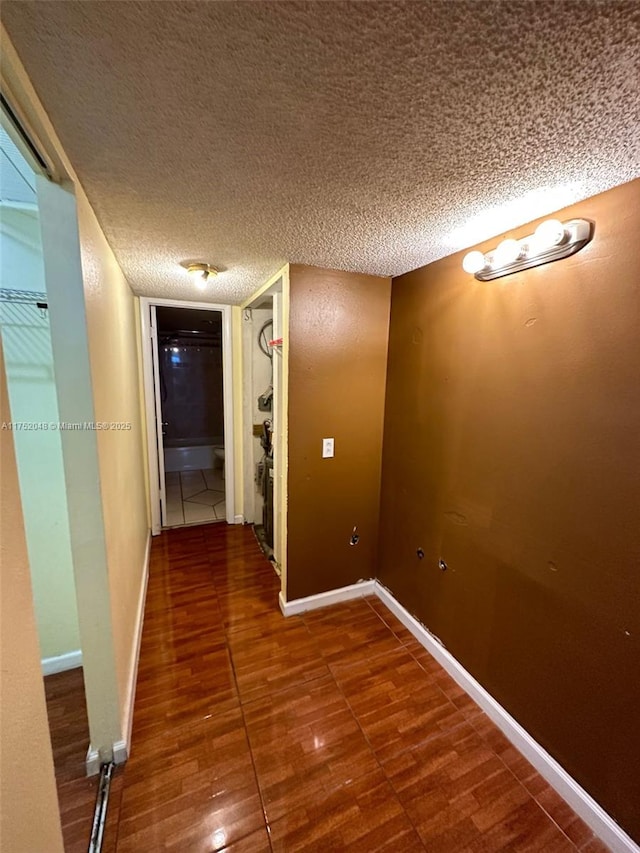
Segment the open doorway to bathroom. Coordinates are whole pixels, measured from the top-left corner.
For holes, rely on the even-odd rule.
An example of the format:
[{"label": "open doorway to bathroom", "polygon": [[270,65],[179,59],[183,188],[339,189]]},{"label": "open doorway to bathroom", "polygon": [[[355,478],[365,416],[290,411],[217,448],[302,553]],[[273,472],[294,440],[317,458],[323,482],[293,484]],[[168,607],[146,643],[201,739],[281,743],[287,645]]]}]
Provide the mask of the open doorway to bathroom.
[{"label": "open doorway to bathroom", "polygon": [[186,524],[222,521],[226,519],[223,379],[222,342],[222,318],[220,312],[170,307],[158,307],[156,311],[158,346],[158,366],[166,493],[166,509],[164,526],[172,527]]},{"label": "open doorway to bathroom", "polygon": [[149,453],[149,467],[153,534],[158,534],[162,528],[225,521],[234,524],[233,415],[231,348],[231,307],[169,300],[142,298],[143,360]]}]

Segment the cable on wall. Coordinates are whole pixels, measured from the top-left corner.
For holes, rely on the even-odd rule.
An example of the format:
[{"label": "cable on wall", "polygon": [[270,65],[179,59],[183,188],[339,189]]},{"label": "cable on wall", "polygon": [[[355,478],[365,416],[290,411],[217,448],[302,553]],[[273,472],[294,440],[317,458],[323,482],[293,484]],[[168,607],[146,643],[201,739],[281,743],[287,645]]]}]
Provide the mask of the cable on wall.
[{"label": "cable on wall", "polygon": [[269,339],[266,334],[266,330],[269,326],[273,326],[273,320],[269,319],[262,326],[258,335],[258,344],[261,351],[271,360],[273,359],[273,354],[269,347]]}]

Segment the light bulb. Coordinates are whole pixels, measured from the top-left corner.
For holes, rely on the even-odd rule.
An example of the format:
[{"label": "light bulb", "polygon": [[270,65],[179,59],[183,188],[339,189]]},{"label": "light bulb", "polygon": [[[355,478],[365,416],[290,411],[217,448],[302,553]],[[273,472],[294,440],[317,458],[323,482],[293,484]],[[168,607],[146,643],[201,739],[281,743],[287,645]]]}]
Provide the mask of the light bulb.
[{"label": "light bulb", "polygon": [[516,239],[504,239],[498,246],[493,254],[492,265],[495,268],[501,268],[516,261],[519,257],[521,253],[521,245]]},{"label": "light bulb", "polygon": [[198,289],[203,290],[206,288],[208,277],[208,273],[205,271],[201,271],[199,275],[194,274],[195,284]]},{"label": "light bulb", "polygon": [[552,248],[560,244],[564,240],[566,233],[563,223],[556,219],[549,219],[541,223],[536,229],[529,243],[528,252],[529,255],[534,255]]},{"label": "light bulb", "polygon": [[463,259],[462,266],[464,271],[470,274],[474,274],[485,268],[486,264],[484,253],[475,250],[466,254]]},{"label": "light bulb", "polygon": [[216,276],[219,273],[217,269],[205,263],[193,263],[195,264],[190,264],[186,267],[188,275],[193,278],[195,284],[199,289],[204,289],[209,280]]},{"label": "light bulb", "polygon": [[205,264],[193,264],[188,267],[187,271],[194,283],[199,289],[203,289],[206,285],[208,277],[208,270]]}]

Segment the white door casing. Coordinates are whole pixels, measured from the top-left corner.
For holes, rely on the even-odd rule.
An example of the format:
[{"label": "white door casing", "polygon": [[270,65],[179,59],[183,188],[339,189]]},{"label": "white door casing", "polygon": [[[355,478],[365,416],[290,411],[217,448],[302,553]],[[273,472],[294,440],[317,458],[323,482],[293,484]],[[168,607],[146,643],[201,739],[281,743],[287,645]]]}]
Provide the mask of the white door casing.
[{"label": "white door casing", "polygon": [[160,379],[157,326],[156,305],[152,303],[149,307],[151,358],[153,389],[154,416],[153,421],[155,425],[155,439],[153,443],[153,448],[157,456],[157,465],[158,477],[157,481],[158,493],[158,499],[160,507],[160,523],[162,527],[166,526],[167,515],[166,506],[166,491],[162,418],[162,405],[160,387]]},{"label": "white door casing", "polygon": [[224,417],[226,522],[231,524],[242,520],[235,513],[235,448],[234,439],[232,331],[231,306],[225,305],[146,297],[140,297],[142,340],[142,359],[149,479],[149,486],[152,535],[159,535],[164,519],[160,508],[165,505],[162,429],[157,352],[157,332],[152,326],[152,313],[155,318],[155,308],[164,306],[180,308],[219,311],[222,315],[223,395]]}]

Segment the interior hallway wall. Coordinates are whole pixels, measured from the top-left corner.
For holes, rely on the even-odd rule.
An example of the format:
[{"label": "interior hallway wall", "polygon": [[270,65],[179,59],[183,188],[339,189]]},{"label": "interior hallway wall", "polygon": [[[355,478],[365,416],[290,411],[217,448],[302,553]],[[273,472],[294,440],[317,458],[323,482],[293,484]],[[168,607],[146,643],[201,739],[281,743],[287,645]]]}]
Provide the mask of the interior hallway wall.
[{"label": "interior hallway wall", "polygon": [[[640,729],[637,716],[640,705],[640,527],[637,520],[640,503],[640,240],[640,179],[561,211],[558,218],[583,217],[595,221],[594,242],[572,257],[483,284],[461,270],[462,252],[393,280],[382,479],[380,580],[635,839],[640,841]],[[536,227],[534,222],[505,236],[524,237]],[[500,236],[478,246],[484,252],[497,246]]]},{"label": "interior hallway wall", "polygon": [[133,687],[140,600],[144,585],[146,548],[149,534],[145,485],[143,426],[140,409],[139,361],[136,301],[80,185],[76,190],[92,383],[96,421],[125,427],[104,429],[97,432],[101,488],[106,542],[115,655],[123,731],[129,726],[130,696]]},{"label": "interior hallway wall", "polygon": [[[289,361],[289,406],[287,598],[291,600],[375,577],[380,486],[382,437],[391,284],[388,278],[294,265],[290,269]],[[335,438],[335,458],[322,459],[322,438]],[[349,545],[354,526],[358,526],[359,544]]]},{"label": "interior hallway wall", "polygon": [[[0,691],[2,698],[2,712],[0,716],[0,848],[13,853],[33,853],[39,851],[62,853],[63,845],[43,682],[40,665],[40,653],[37,634],[12,432],[0,429]],[[0,342],[0,421],[11,421],[2,349]]]}]

